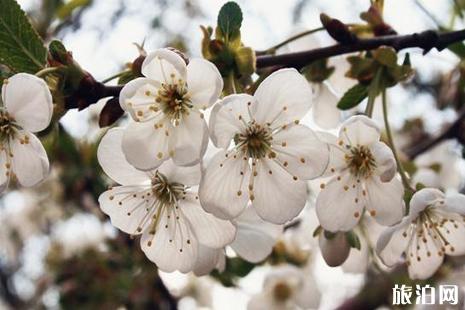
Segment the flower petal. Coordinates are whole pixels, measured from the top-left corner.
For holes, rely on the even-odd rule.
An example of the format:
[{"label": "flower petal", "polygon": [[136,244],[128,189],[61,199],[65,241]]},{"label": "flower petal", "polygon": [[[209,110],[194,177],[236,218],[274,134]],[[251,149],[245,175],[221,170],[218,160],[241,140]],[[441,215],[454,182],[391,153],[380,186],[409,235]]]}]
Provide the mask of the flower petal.
[{"label": "flower petal", "polygon": [[280,131],[273,136],[273,142],[272,147],[277,153],[277,159],[285,168],[289,173],[300,178],[305,180],[315,178],[322,175],[327,167],[329,159],[329,147],[326,143],[322,142],[312,130],[305,126],[301,125],[294,125]]},{"label": "flower petal", "polygon": [[206,150],[206,147],[208,143],[208,129],[205,121],[201,115],[204,115],[192,110],[189,115],[185,115],[179,124],[179,125],[173,127],[173,139],[171,140],[170,149],[175,151],[172,157],[176,165],[187,166],[194,165],[200,162]]},{"label": "flower petal", "polygon": [[307,199],[307,189],[306,182],[300,180],[296,177],[291,175],[274,160],[266,159],[262,159],[257,163],[256,170],[256,175],[253,182],[253,191],[254,199],[251,198],[253,206],[260,217],[266,221],[276,224],[282,224],[292,219],[299,214],[304,207]]},{"label": "flower petal", "polygon": [[122,146],[123,152],[128,162],[135,167],[142,170],[148,170],[156,168],[168,158],[170,152],[169,147],[169,143],[173,130],[172,126],[167,120],[163,120],[157,123],[151,122],[138,123],[136,122],[131,122],[125,130],[123,135]]},{"label": "flower petal", "polygon": [[203,276],[208,274],[216,268],[219,263],[221,259],[225,255],[223,249],[215,249],[207,247],[201,244],[199,244],[197,260],[194,267],[193,271],[196,276]]},{"label": "flower petal", "polygon": [[186,197],[186,200],[179,200],[180,207],[180,211],[185,215],[197,237],[199,243],[211,248],[222,248],[230,243],[234,240],[236,233],[236,227],[231,222],[217,218],[211,214],[204,211],[200,205],[197,197]]},{"label": "flower petal", "polygon": [[236,237],[231,246],[238,255],[249,262],[256,263],[264,260],[271,252],[278,238],[283,232],[283,225],[277,225],[264,221],[259,217],[251,206],[248,206],[241,215],[234,220],[237,227],[237,232]]},{"label": "flower petal", "polygon": [[256,103],[254,97],[246,94],[239,94],[237,95],[231,95],[226,97],[215,105],[211,113],[209,124],[212,141],[217,147],[224,148],[228,148],[235,134],[239,132],[243,132],[246,128],[246,124],[251,120],[249,109],[252,109]]},{"label": "flower petal", "polygon": [[360,237],[360,250],[355,248],[351,248],[348,258],[345,261],[341,266],[344,272],[351,273],[359,273],[364,274],[369,266],[369,246],[365,237]]},{"label": "flower petal", "polygon": [[339,132],[339,139],[342,140],[345,145],[355,146],[360,145],[368,145],[374,142],[379,141],[380,137],[380,130],[378,125],[374,121],[367,117],[363,115],[357,115],[351,117],[343,123],[341,128]]},{"label": "flower petal", "polygon": [[147,55],[142,65],[142,74],[146,77],[157,82],[170,84],[177,83],[179,79],[186,80],[187,72],[187,67],[183,58],[175,52],[165,48],[161,48]]},{"label": "flower petal", "polygon": [[145,172],[136,169],[127,162],[122,150],[122,140],[124,132],[123,128],[113,128],[108,131],[102,139],[97,150],[97,158],[104,172],[113,180],[122,185],[133,185],[142,184],[150,181],[149,175]]},{"label": "flower petal", "polygon": [[53,111],[53,100],[49,89],[45,81],[33,75],[25,73],[18,73],[9,78],[3,85],[2,90],[2,99],[6,109],[10,116],[14,118],[16,123],[26,130],[32,132],[37,132],[45,129],[50,123]]},{"label": "flower petal", "polygon": [[208,212],[222,219],[231,219],[237,217],[245,208],[249,199],[248,190],[248,182],[250,174],[250,168],[247,161],[240,156],[235,154],[230,154],[226,158],[226,152],[220,150],[212,159],[205,171],[202,178],[199,189],[199,196],[202,207]]},{"label": "flower petal", "polygon": [[0,148],[0,193],[1,193],[8,187],[10,178],[11,176],[11,162],[7,161],[9,159],[6,150],[1,150]]},{"label": "flower petal", "polygon": [[166,160],[161,166],[156,169],[161,173],[167,178],[170,183],[174,183],[173,182],[182,184],[186,186],[194,186],[200,184],[201,174],[201,168],[199,164],[192,166],[187,167],[179,166],[175,165],[172,160]]},{"label": "flower petal", "polygon": [[316,201],[316,209],[318,218],[322,227],[330,232],[345,231],[351,230],[359,222],[364,205],[363,197],[362,193],[363,191],[359,183],[348,173],[335,177],[328,183],[321,186],[322,190],[319,194]]},{"label": "flower petal", "polygon": [[187,67],[187,83],[191,102],[196,109],[206,109],[216,102],[221,94],[223,87],[223,80],[218,70],[215,65],[208,61],[200,58],[194,58],[196,59],[191,59]]},{"label": "flower petal", "polygon": [[155,100],[160,84],[147,78],[138,78],[131,81],[124,86],[120,93],[119,100],[121,108],[130,113],[131,117],[136,121],[144,122],[151,119],[157,114],[162,113],[159,106]]},{"label": "flower petal", "polygon": [[314,120],[316,124],[322,128],[327,129],[335,128],[339,123],[341,119],[341,111],[337,108],[337,104],[339,99],[328,87],[326,83],[319,83],[315,85],[318,87],[318,90],[315,98],[314,96],[312,111]]},{"label": "flower petal", "polygon": [[307,80],[294,69],[281,69],[273,73],[264,80],[259,86],[254,96],[258,103],[253,114],[257,123],[262,124],[271,123],[272,127],[280,127],[284,125],[301,119],[308,111],[311,107],[312,101],[312,92]]},{"label": "flower petal", "polygon": [[429,278],[435,273],[442,263],[444,258],[444,253],[439,254],[439,250],[430,234],[423,234],[422,238],[415,235],[413,236],[413,240],[410,245],[406,254],[407,258],[409,276],[412,280],[419,279],[423,280]]},{"label": "flower petal", "polygon": [[152,220],[153,206],[156,204],[154,199],[147,200],[147,194],[151,195],[151,189],[143,186],[118,186],[110,189],[101,194],[98,199],[101,210],[110,217],[112,225],[125,232],[132,235],[140,234],[148,228]]},{"label": "flower petal", "polygon": [[325,233],[320,233],[319,238],[319,245],[321,252],[322,256],[327,264],[331,267],[336,267],[341,265],[345,262],[349,255],[351,248],[347,240],[345,233],[339,231],[334,237],[330,239],[326,238]]},{"label": "flower petal", "polygon": [[456,193],[451,193],[453,194],[448,194],[445,198],[444,208],[448,211],[451,212],[457,213],[461,215],[465,215],[465,195]]},{"label": "flower petal", "polygon": [[401,181],[397,178],[392,179],[390,182],[382,182],[377,177],[367,178],[365,182],[366,196],[366,208],[378,223],[385,226],[389,226],[398,223],[404,215],[404,200],[403,202],[404,189]]},{"label": "flower petal", "polygon": [[318,309],[320,303],[321,297],[321,293],[315,280],[314,277],[307,275],[303,283],[303,286],[296,292],[295,299],[296,304],[302,309]]},{"label": "flower petal", "polygon": [[160,221],[156,231],[153,235],[149,230],[144,233],[140,241],[141,247],[147,257],[157,265],[160,270],[167,272],[171,272],[178,270],[184,274],[193,270],[197,259],[198,245],[198,241],[189,224],[183,216],[176,217],[169,213],[168,209],[164,208],[160,215]]},{"label": "flower petal", "polygon": [[[49,163],[46,151],[38,138],[33,134],[21,130],[14,139],[10,140],[10,148],[13,156],[11,159],[12,170],[16,176],[19,182],[22,186],[29,187],[36,185],[45,179],[49,173]],[[25,139],[29,139],[26,143]]]},{"label": "flower petal", "polygon": [[417,215],[427,207],[433,204],[440,199],[444,199],[444,194],[440,190],[433,188],[424,188],[415,193],[412,197],[409,204],[410,206],[410,210],[409,217],[413,219],[417,217]]},{"label": "flower petal", "polygon": [[376,248],[376,252],[381,259],[384,264],[391,267],[398,263],[401,259],[402,254],[407,250],[407,247],[412,236],[412,230],[410,226],[411,220],[406,216],[400,223],[386,229],[382,232],[377,242]]},{"label": "flower petal", "polygon": [[392,180],[396,174],[397,170],[397,166],[395,160],[392,150],[385,144],[381,142],[373,142],[369,147],[374,158],[376,163],[375,174],[380,176],[381,182],[388,182]]}]

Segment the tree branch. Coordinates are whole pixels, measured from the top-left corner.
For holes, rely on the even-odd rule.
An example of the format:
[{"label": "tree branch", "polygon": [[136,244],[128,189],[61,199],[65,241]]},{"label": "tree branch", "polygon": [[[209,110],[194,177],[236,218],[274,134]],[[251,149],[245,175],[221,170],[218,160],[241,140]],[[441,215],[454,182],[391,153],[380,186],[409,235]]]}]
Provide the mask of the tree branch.
[{"label": "tree branch", "polygon": [[361,51],[366,51],[375,49],[381,46],[390,46],[398,51],[402,49],[417,47],[423,49],[425,54],[434,47],[440,51],[452,44],[458,42],[465,40],[465,29],[463,30],[439,33],[433,30],[429,30],[419,33],[415,33],[407,35],[392,35],[358,40],[354,43],[350,44],[338,44],[326,47],[300,52],[277,55],[257,56],[256,67],[260,69],[271,66],[278,66],[293,67],[299,69],[313,61],[330,57]]},{"label": "tree branch", "polygon": [[425,140],[418,144],[412,146],[404,151],[408,158],[412,160],[416,158],[419,155],[427,151],[435,146],[444,140],[448,139],[457,138],[461,143],[465,143],[465,137],[463,136],[465,115],[465,105],[459,112],[455,121],[446,128],[442,133],[435,137],[428,140]]}]

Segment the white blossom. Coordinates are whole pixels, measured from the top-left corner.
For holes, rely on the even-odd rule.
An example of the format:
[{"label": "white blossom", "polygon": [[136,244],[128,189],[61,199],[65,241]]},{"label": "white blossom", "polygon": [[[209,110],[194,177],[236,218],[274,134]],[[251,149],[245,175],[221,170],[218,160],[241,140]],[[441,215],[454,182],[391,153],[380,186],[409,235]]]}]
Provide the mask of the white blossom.
[{"label": "white blossom", "polygon": [[344,122],[337,137],[328,134],[324,135],[330,146],[330,161],[324,176],[330,176],[331,180],[320,185],[321,191],[317,197],[316,206],[317,215],[323,228],[331,232],[348,231],[356,226],[365,210],[381,225],[391,225],[400,221],[404,213],[403,196],[404,190],[400,181],[396,176],[396,163],[391,149],[385,144],[379,141],[380,137],[380,129],[372,120],[365,116],[353,116]]},{"label": "white blossom", "polygon": [[401,222],[394,226],[387,228],[381,235],[378,241],[376,251],[384,263],[388,266],[393,266],[398,262],[403,254],[407,263],[409,275],[412,279],[426,279],[432,276],[442,264],[445,255],[458,256],[465,254],[465,244],[464,240],[465,234],[465,195],[459,194],[444,195],[441,191],[431,188],[424,188],[414,194],[410,202],[410,212]]},{"label": "white blossom", "polygon": [[316,283],[312,276],[303,270],[290,265],[278,267],[267,275],[264,284],[262,293],[252,296],[247,307],[248,310],[258,310],[265,309],[269,310],[304,309],[317,309],[320,301],[320,293]]},{"label": "white blossom", "polygon": [[213,64],[203,59],[191,59],[187,66],[185,60],[174,51],[167,49],[159,49],[148,55],[142,65],[142,73],[145,77],[136,79],[125,85],[120,95],[120,103],[123,109],[128,111],[134,121],[128,125],[123,138],[123,151],[128,161],[137,168],[144,170],[149,170],[157,167],[163,162],[171,157],[175,164],[179,165],[188,166],[199,163],[205,151],[208,141],[208,131],[202,110],[208,108],[218,99],[223,87],[221,75]]},{"label": "white blossom", "polygon": [[[231,222],[236,226],[237,230],[236,236],[233,242],[229,246],[233,249],[236,254],[245,260],[252,263],[259,263],[268,257],[271,253],[278,239],[282,235],[283,229],[283,225],[272,224],[262,220],[256,213],[253,208],[246,208],[239,216]],[[213,249],[206,247],[200,247],[198,257],[194,271],[196,275],[203,275],[207,274],[216,268],[221,271],[224,269],[225,261],[225,249]]]},{"label": "white blossom", "polygon": [[140,242],[142,249],[148,258],[154,262],[161,270],[168,272],[178,270],[185,273],[191,271],[197,258],[198,249],[201,245],[213,248],[221,248],[233,241],[236,229],[231,222],[218,219],[207,213],[201,208],[197,194],[193,187],[198,185],[201,175],[200,166],[182,167],[174,165],[172,161],[166,161],[158,169],[147,171],[137,170],[126,161],[121,149],[123,130],[118,127],[109,131],[102,140],[97,153],[99,161],[105,173],[122,186],[112,187],[98,198],[102,211],[109,215],[113,225],[125,232],[132,235],[142,235]]},{"label": "white blossom", "polygon": [[328,149],[326,144],[320,141],[314,132],[308,128],[299,124],[299,120],[311,107],[311,91],[305,79],[295,69],[283,69],[273,73],[260,84],[254,96],[244,94],[227,96],[214,107],[210,119],[210,128],[212,141],[216,146],[224,149],[215,155],[206,169],[200,187],[200,199],[205,210],[221,218],[230,219],[237,217],[251,201],[257,213],[262,219],[277,224],[281,224],[295,217],[304,207],[307,196],[307,189],[305,180],[317,177],[323,173],[328,161]]},{"label": "white blossom", "polygon": [[18,73],[4,81],[2,88],[2,104],[0,108],[0,190],[4,190],[8,185],[13,174],[22,186],[31,187],[41,182],[49,174],[49,163],[47,155],[40,141],[33,133],[44,130],[50,123],[53,111],[51,92],[44,81],[36,76],[24,73]]}]

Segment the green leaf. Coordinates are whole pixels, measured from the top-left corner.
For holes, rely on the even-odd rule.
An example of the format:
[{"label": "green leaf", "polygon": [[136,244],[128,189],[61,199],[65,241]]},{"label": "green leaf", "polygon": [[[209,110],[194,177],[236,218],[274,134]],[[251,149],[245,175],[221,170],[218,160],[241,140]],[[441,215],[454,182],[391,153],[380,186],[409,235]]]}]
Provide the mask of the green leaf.
[{"label": "green leaf", "polygon": [[234,37],[239,34],[240,29],[243,17],[242,16],[242,12],[238,4],[231,1],[223,5],[219,12],[217,23],[219,28],[224,36],[227,40]]},{"label": "green leaf", "polygon": [[354,231],[350,231],[346,233],[346,237],[347,241],[349,244],[351,248],[355,248],[359,250],[361,249],[361,245],[360,240],[356,233],[352,232]]},{"label": "green leaf", "polygon": [[343,96],[338,103],[337,107],[342,110],[347,110],[352,108],[358,105],[361,101],[367,97],[368,93],[368,89],[366,85],[361,84],[357,84],[348,90]]},{"label": "green leaf", "polygon": [[23,12],[17,2],[13,0],[0,0],[0,62],[16,72],[22,72],[35,73],[45,66],[47,51],[41,39],[30,23],[24,11]]}]

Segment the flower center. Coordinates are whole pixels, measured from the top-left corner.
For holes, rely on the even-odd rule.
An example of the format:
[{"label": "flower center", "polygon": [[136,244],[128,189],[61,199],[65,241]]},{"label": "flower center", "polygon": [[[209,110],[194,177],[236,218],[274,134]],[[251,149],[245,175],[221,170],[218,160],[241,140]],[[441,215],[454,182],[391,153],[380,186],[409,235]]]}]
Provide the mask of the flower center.
[{"label": "flower center", "polygon": [[190,100],[186,83],[180,79],[177,83],[169,84],[163,83],[161,87],[158,91],[157,95],[155,99],[157,103],[159,103],[163,112],[171,119],[173,123],[177,125],[179,121],[184,114],[188,114],[189,109],[193,107]]},{"label": "flower center", "polygon": [[283,282],[279,282],[274,286],[273,293],[274,298],[278,301],[283,302],[287,300],[291,297],[292,293],[292,291],[289,285]]},{"label": "flower center", "polygon": [[185,187],[183,184],[174,182],[169,183],[166,177],[162,174],[157,171],[151,182],[152,186],[152,192],[157,199],[164,205],[174,205],[176,201],[180,199],[180,198],[185,192]]},{"label": "flower center", "polygon": [[8,141],[10,138],[14,137],[15,134],[19,126],[15,124],[15,120],[8,114],[8,112],[0,110],[0,142]]},{"label": "flower center", "polygon": [[352,174],[358,177],[366,177],[370,176],[373,171],[376,167],[376,162],[369,148],[365,146],[359,146],[355,147],[350,147],[350,154],[346,155],[346,161],[350,170]]},{"label": "flower center", "polygon": [[271,145],[272,137],[271,129],[267,126],[263,126],[259,124],[252,122],[248,126],[245,132],[237,134],[234,138],[237,147],[243,150],[243,152],[249,156],[249,157],[258,159],[264,157],[269,153]]}]

